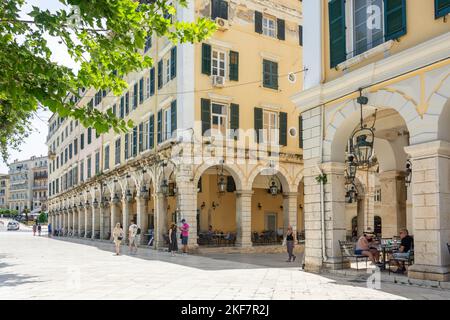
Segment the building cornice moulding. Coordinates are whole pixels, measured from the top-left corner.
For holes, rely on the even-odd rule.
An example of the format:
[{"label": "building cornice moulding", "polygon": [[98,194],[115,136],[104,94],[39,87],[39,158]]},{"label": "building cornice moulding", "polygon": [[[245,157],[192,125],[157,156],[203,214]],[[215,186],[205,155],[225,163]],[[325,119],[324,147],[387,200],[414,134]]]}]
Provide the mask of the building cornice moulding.
[{"label": "building cornice moulding", "polygon": [[292,100],[300,110],[300,112],[303,112],[327,102],[357,91],[361,87],[369,86],[375,83],[382,82],[400,75],[414,70],[421,66],[426,66],[448,58],[450,50],[450,32],[437,37],[389,57],[360,68],[329,82],[312,87],[291,97]]}]

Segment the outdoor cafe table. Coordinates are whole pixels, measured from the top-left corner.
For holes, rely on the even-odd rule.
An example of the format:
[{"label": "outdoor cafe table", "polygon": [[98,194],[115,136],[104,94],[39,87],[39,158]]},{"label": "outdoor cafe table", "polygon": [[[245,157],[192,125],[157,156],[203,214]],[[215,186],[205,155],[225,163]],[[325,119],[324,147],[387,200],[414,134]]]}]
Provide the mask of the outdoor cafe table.
[{"label": "outdoor cafe table", "polygon": [[385,244],[379,245],[379,247],[377,249],[382,252],[382,265],[381,269],[384,270],[386,269],[386,263],[390,260],[386,261],[386,258],[387,254],[391,254],[396,251],[398,250],[398,244],[394,243],[391,244]]}]

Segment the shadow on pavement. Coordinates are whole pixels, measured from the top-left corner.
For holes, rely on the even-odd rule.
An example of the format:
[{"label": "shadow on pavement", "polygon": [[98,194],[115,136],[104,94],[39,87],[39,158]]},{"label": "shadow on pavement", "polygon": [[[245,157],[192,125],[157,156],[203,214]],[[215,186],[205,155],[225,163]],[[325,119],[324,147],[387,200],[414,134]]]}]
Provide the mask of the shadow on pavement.
[{"label": "shadow on pavement", "polygon": [[36,277],[20,275],[13,273],[1,273],[3,268],[11,267],[14,265],[12,264],[6,263],[1,260],[7,257],[4,255],[0,255],[0,288],[3,287],[10,287],[17,286],[28,283],[41,282],[43,281],[38,281],[30,280]]},{"label": "shadow on pavement", "polygon": [[[249,253],[215,253],[198,255],[194,254],[189,254],[185,256],[178,254],[173,258],[168,251],[156,250],[150,248],[140,247],[137,254],[130,254],[127,246],[123,245],[121,249],[121,254],[130,257],[148,260],[159,261],[176,264],[182,266],[212,271],[217,270],[247,269],[270,268],[297,268],[301,269],[302,257],[299,253],[295,262],[286,262],[287,254],[281,253],[271,254]],[[53,237],[53,239],[61,241],[95,247],[100,250],[107,251],[114,255],[114,245],[106,241],[94,241],[86,239]]]}]

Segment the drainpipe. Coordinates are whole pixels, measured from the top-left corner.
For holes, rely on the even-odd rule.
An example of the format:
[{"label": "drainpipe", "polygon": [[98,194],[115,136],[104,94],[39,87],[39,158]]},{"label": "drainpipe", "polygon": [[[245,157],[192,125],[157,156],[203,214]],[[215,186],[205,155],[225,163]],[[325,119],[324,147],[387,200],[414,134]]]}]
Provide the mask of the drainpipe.
[{"label": "drainpipe", "polygon": [[[320,183],[320,199],[321,221],[321,229],[322,251],[322,262],[326,262],[328,259],[326,252],[325,226],[324,193],[324,184],[323,179]],[[325,105],[321,105],[321,123],[320,146],[320,162],[316,164],[317,168],[321,175],[323,175],[323,171],[320,166],[323,162],[323,150],[324,128],[324,113]]]}]

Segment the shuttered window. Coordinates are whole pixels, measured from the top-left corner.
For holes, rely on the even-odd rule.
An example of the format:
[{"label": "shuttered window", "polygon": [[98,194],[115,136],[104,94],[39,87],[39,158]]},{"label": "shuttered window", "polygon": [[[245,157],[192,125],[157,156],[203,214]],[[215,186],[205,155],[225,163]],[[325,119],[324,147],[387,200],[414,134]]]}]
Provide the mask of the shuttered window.
[{"label": "shuttered window", "polygon": [[108,170],[109,168],[109,154],[110,148],[108,144],[106,147],[105,145],[104,154],[104,170]]},{"label": "shuttered window", "polygon": [[255,11],[255,32],[261,34],[263,33],[262,19],[263,19],[262,13],[258,11]]},{"label": "shuttered window", "polygon": [[230,107],[230,129],[232,130],[232,134],[234,137],[234,139],[238,139],[239,119],[239,105],[237,104],[231,104]]},{"label": "shuttered window", "polygon": [[210,130],[211,126],[211,113],[210,109],[211,101],[208,99],[201,99],[201,113],[202,131],[202,135],[205,135],[206,132]]},{"label": "shuttered window", "polygon": [[139,103],[142,104],[144,100],[144,78],[141,78],[139,82]]},{"label": "shuttered window", "polygon": [[148,130],[149,134],[149,148],[152,149],[154,148],[154,115],[152,114],[149,119],[149,126]]},{"label": "shuttered window", "polygon": [[177,67],[177,47],[173,47],[171,50],[171,56],[170,63],[171,61],[170,71],[171,79],[173,79],[176,77]]},{"label": "shuttered window", "polygon": [[279,144],[282,146],[287,146],[287,113],[283,112],[280,112],[279,115],[280,126],[279,127]]},{"label": "shuttered window", "polygon": [[211,46],[208,44],[203,43],[202,46],[202,74],[211,75]]},{"label": "shuttered window", "polygon": [[138,146],[138,128],[137,126],[133,128],[132,145],[132,155],[134,158],[137,154]]},{"label": "shuttered window", "polygon": [[227,20],[228,18],[228,2],[224,0],[211,0],[211,17],[213,21],[217,18],[221,18]]},{"label": "shuttered window", "polygon": [[119,137],[115,142],[115,163],[116,165],[120,164],[120,160],[121,144],[121,138]]},{"label": "shuttered window", "polygon": [[260,108],[254,108],[254,126],[256,137],[256,142],[258,143],[260,142],[260,138],[262,138],[262,134],[261,130],[263,129],[263,110]]},{"label": "shuttered window", "polygon": [[144,125],[145,124],[141,123],[139,125],[139,131],[138,136],[139,146],[138,151],[139,153],[143,151],[144,149]]},{"label": "shuttered window", "polygon": [[435,18],[437,19],[439,18],[447,15],[450,14],[450,0],[435,0]]},{"label": "shuttered window", "polygon": [[282,19],[277,19],[277,36],[279,40],[285,40],[285,21]]},{"label": "shuttered window", "polygon": [[136,83],[134,84],[133,99],[133,109],[136,109],[138,104],[138,99],[139,87],[138,83]]},{"label": "shuttered window", "polygon": [[155,93],[155,67],[153,67],[150,71],[150,96],[153,96]]},{"label": "shuttered window", "polygon": [[276,89],[278,89],[278,63],[263,59],[263,86],[267,88]]},{"label": "shuttered window", "polygon": [[239,53],[234,51],[230,51],[229,56],[230,63],[229,64],[229,76],[230,80],[235,81],[239,81]]},{"label": "shuttered window", "polygon": [[330,64],[331,68],[335,67],[342,62],[346,60],[346,36],[345,13],[345,0],[332,0],[328,2],[329,14],[329,22],[330,44]]},{"label": "shuttered window", "polygon": [[299,148],[303,148],[303,120],[302,116],[299,116],[298,132],[299,138]]},{"label": "shuttered window", "polygon": [[385,22],[385,39],[386,41],[399,38],[401,36],[405,35],[407,30],[406,19],[406,0],[384,0]]},{"label": "shuttered window", "polygon": [[162,142],[162,110],[159,110],[157,116],[157,142],[158,144]]},{"label": "shuttered window", "polygon": [[163,60],[160,60],[158,63],[158,89],[161,89],[163,85]]},{"label": "shuttered window", "polygon": [[171,136],[173,137],[174,134],[177,128],[177,102],[175,99],[171,104]]}]

